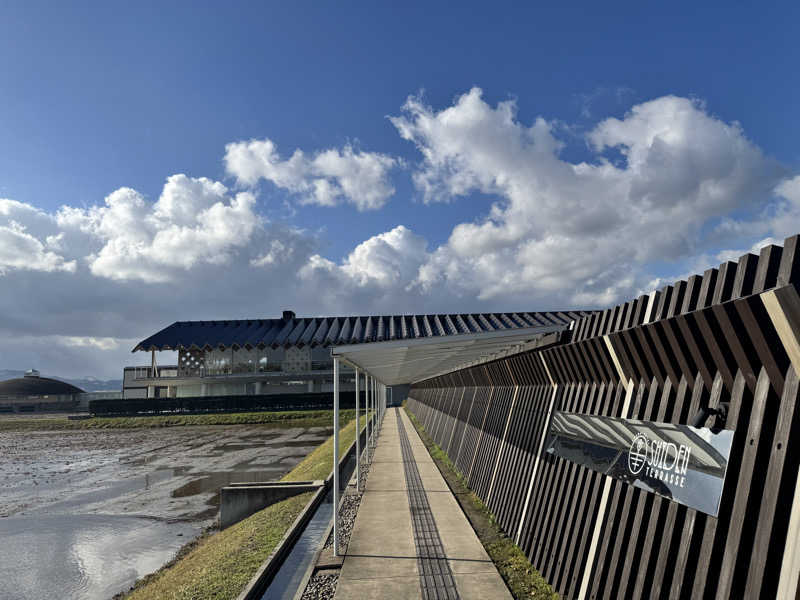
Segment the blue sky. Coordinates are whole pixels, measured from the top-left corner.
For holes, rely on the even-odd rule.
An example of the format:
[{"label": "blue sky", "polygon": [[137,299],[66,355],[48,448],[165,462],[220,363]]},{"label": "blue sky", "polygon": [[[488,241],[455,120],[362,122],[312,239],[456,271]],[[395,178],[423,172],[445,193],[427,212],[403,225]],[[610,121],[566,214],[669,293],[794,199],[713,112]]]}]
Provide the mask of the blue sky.
[{"label": "blue sky", "polygon": [[[681,276],[795,228],[793,179],[800,170],[799,78],[798,4],[671,3],[661,7],[643,3],[458,3],[232,3],[9,2],[0,7],[0,197],[18,203],[0,214],[14,240],[0,256],[0,307],[7,316],[0,333],[19,342],[0,347],[0,367],[13,368],[51,362],[50,372],[84,368],[86,374],[116,372],[129,343],[176,319],[271,316],[287,305],[310,314],[526,309],[601,305],[626,299],[653,282]],[[224,184],[223,206],[240,193],[253,195],[252,209],[242,209],[226,239],[191,238],[214,249],[178,264],[157,254],[156,232],[187,225],[172,220],[135,234],[123,251],[112,243],[126,225],[101,223],[106,196],[130,187],[143,220],[162,196],[168,176],[187,175],[171,188],[177,199],[194,193],[187,182],[198,177]],[[684,217],[664,226],[673,234],[646,241],[637,227],[604,225],[602,206],[593,217],[592,185],[568,180],[576,164],[600,165],[605,158],[625,174],[600,197],[620,193],[619,207],[661,205],[709,188],[722,190],[728,201],[698,192],[687,205],[706,207],[698,224]],[[241,164],[225,162],[227,144],[270,140],[281,162],[301,148],[308,162],[300,173],[264,171],[245,183]],[[354,165],[347,146],[379,170],[374,180],[350,179],[389,186],[368,208],[344,188],[324,207],[309,197],[316,182],[343,186],[337,173]],[[502,156],[501,150],[540,119],[557,145],[533,170],[526,169],[540,154]],[[649,247],[620,270],[602,252],[604,235]],[[689,119],[660,154],[647,128],[669,130],[679,112]],[[575,276],[555,277],[552,257],[536,265],[537,257],[563,254],[562,243],[576,251],[562,266]],[[589,216],[567,226],[552,214],[557,204]],[[330,149],[345,157],[326,171],[313,158]],[[477,240],[482,256],[468,256],[458,235]],[[54,291],[65,298],[56,305],[30,299]],[[511,102],[511,120],[495,119],[503,102]],[[633,148],[649,170],[633,172]],[[474,88],[482,90],[471,105],[458,102]],[[153,301],[168,288],[173,302]],[[531,220],[526,231],[514,227],[516,220]],[[403,108],[409,96],[420,96],[416,105]],[[550,143],[539,136],[529,149]],[[592,238],[597,247],[574,243]],[[643,105],[639,122],[629,118]],[[425,123],[442,126],[432,134]]]}]

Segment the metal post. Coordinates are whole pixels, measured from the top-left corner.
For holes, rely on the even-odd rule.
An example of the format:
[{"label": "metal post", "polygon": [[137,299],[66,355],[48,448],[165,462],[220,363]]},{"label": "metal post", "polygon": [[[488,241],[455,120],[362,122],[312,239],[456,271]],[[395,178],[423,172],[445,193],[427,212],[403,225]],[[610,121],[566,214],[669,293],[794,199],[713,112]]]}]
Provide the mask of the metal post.
[{"label": "metal post", "polygon": [[374,396],[372,392],[372,377],[368,376],[366,384],[367,388],[369,397],[370,414],[370,418],[372,425],[372,430],[370,442],[370,447],[374,450],[375,442],[375,431],[376,423],[374,419]]},{"label": "metal post", "polygon": [[361,472],[360,463],[361,454],[360,447],[360,430],[359,407],[360,402],[359,399],[359,370],[355,367],[355,387],[356,409],[355,415],[356,421],[356,463],[357,485],[357,491],[361,492],[361,480],[360,476]]},{"label": "metal post", "polygon": [[338,357],[334,357],[333,362],[334,372],[333,376],[334,380],[334,408],[333,475],[333,555],[338,557],[339,543],[338,519],[339,497],[339,470],[338,466],[339,460],[339,361]]},{"label": "metal post", "polygon": [[366,437],[365,441],[366,457],[367,462],[370,462],[370,437],[371,431],[369,409],[369,404],[368,387],[367,385],[368,377],[365,371],[364,378],[364,385],[365,407],[366,429]]}]

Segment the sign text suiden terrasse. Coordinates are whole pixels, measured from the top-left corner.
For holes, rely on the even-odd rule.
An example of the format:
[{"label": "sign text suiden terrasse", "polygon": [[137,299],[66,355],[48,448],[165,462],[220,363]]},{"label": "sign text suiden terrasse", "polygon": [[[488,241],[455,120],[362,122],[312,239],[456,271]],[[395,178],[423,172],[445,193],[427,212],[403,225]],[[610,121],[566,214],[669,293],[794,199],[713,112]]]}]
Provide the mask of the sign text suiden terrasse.
[{"label": "sign text suiden terrasse", "polygon": [[572,461],[630,484],[714,516],[718,512],[734,432],[728,430],[716,431],[684,425],[652,422],[567,412],[557,412],[553,416],[548,434],[547,452]]}]

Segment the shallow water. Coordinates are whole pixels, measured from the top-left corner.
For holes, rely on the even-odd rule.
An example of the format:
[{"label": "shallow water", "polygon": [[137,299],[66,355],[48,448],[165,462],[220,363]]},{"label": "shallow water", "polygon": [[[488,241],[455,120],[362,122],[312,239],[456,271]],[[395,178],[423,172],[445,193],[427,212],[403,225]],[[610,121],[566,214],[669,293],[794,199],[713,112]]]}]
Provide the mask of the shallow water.
[{"label": "shallow water", "polygon": [[262,600],[292,600],[296,593],[306,572],[324,541],[323,537],[331,522],[333,511],[333,503],[332,492],[329,492],[309,522],[266,591],[262,596]]},{"label": "shallow water", "polygon": [[108,598],[128,588],[137,579],[158,569],[161,565],[170,560],[181,546],[203,529],[192,523],[168,523],[146,518],[106,515],[63,514],[0,519],[0,538],[3,547],[0,565],[0,599],[29,598]]},{"label": "shallow water", "polygon": [[177,550],[214,522],[218,512],[218,489],[231,482],[272,480],[280,478],[328,435],[328,429],[276,429],[263,426],[229,426],[130,430],[0,433],[0,600],[53,598],[106,599],[129,588],[135,580],[155,570],[172,558]]},{"label": "shallow water", "polygon": [[[275,576],[262,596],[262,600],[292,600],[295,596],[307,571],[310,567],[316,556],[317,551],[323,548],[327,538],[325,536],[332,521],[333,513],[333,492],[331,489],[320,504]],[[355,468],[356,462],[354,454],[342,467],[340,489],[344,492]]]}]

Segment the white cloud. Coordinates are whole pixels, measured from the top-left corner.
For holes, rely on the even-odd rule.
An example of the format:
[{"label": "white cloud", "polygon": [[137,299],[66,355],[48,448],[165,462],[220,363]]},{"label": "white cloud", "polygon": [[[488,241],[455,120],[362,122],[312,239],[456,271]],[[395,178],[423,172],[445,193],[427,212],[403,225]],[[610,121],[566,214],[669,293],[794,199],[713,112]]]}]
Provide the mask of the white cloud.
[{"label": "white cloud", "polygon": [[46,217],[46,213],[28,204],[21,202],[9,199],[0,198],[0,217],[13,218],[18,215],[30,215],[40,217]]},{"label": "white cloud", "polygon": [[765,220],[765,229],[776,237],[784,238],[797,233],[800,229],[800,175],[783,180],[775,189],[778,200],[774,209]]},{"label": "white cloud", "polygon": [[372,283],[383,288],[411,282],[416,276],[418,269],[427,257],[427,243],[425,239],[415,234],[403,225],[399,225],[390,231],[374,236],[358,245],[350,254],[342,266],[342,270],[362,286]]},{"label": "white cloud", "polygon": [[321,273],[339,278],[341,284],[363,287],[375,287],[376,291],[388,289],[402,289],[414,281],[420,267],[428,257],[426,240],[401,224],[389,231],[373,236],[360,244],[338,265],[318,255],[312,255],[300,274],[302,278],[309,280]]},{"label": "white cloud", "polygon": [[56,336],[57,341],[67,346],[76,347],[88,347],[106,351],[117,349],[120,345],[118,340],[114,338],[108,337],[74,336]]},{"label": "white cloud", "polygon": [[[294,261],[296,257],[298,248],[291,242],[294,240],[289,240],[273,239],[269,244],[269,250],[263,254],[260,255],[250,261],[250,265],[254,267],[265,267],[274,265],[290,263]],[[295,233],[302,235],[299,231]]]},{"label": "white cloud", "polygon": [[319,152],[309,157],[299,148],[287,159],[283,160],[278,153],[276,145],[269,139],[234,142],[227,144],[224,159],[228,173],[236,177],[239,183],[252,186],[262,179],[270,181],[279,187],[298,195],[303,203],[334,207],[342,202],[349,202],[361,211],[381,208],[395,191],[389,178],[389,172],[399,164],[398,160],[384,154],[356,151],[349,144],[340,149],[330,149]]},{"label": "white cloud", "polygon": [[[528,127],[517,119],[515,102],[507,101],[491,107],[476,87],[439,112],[410,97],[401,116],[391,118],[402,137],[414,143],[424,158],[413,176],[426,201],[449,200],[479,191],[496,199],[482,220],[455,225],[447,243],[437,248],[420,271],[418,283],[426,292],[448,287],[460,295],[475,295],[484,300],[526,296],[532,304],[557,300],[563,304],[604,305],[625,298],[651,277],[647,271],[653,261],[688,259],[702,247],[701,230],[723,215],[761,205],[768,199],[783,170],[746,138],[738,124],[728,124],[710,115],[700,103],[670,95],[635,106],[623,119],[606,119],[587,135],[593,162],[572,163],[559,157],[564,144],[556,136],[554,125],[539,117]],[[611,161],[608,149],[620,152],[622,161]]]},{"label": "white cloud", "polygon": [[105,205],[82,209],[62,207],[57,216],[58,224],[65,228],[76,228],[95,237],[104,244],[98,251],[87,257],[93,275],[120,280],[139,279],[146,282],[162,282],[171,280],[176,270],[187,270],[199,263],[220,265],[229,262],[234,251],[248,245],[262,219],[254,212],[255,198],[249,191],[231,195],[223,184],[204,178],[192,178],[180,174],[169,177],[157,202],[151,206],[138,191],[128,188],[120,188],[105,198]]},{"label": "white cloud", "polygon": [[728,249],[717,252],[715,258],[720,261],[736,260],[745,253],[757,253],[763,246],[771,244],[781,245],[785,238],[800,232],[800,175],[781,180],[774,188],[774,200],[765,204],[755,215],[748,218],[724,218],[714,231],[716,235],[737,241],[756,239],[749,247],[738,246],[734,249]]},{"label": "white cloud", "polygon": [[[0,368],[38,368],[50,373],[117,375],[124,364],[147,362],[145,357],[128,353],[134,342],[176,320],[272,317],[289,308],[301,315],[508,310],[540,310],[611,305],[674,279],[669,273],[692,273],[742,253],[745,249],[800,231],[800,178],[767,157],[746,138],[740,125],[717,119],[699,102],[668,96],[634,106],[623,118],[603,120],[587,134],[585,162],[566,160],[562,127],[540,117],[524,124],[511,101],[491,106],[475,88],[440,111],[413,97],[400,116],[392,119],[400,134],[419,150],[421,159],[412,176],[426,202],[470,200],[467,215],[438,225],[447,240],[434,245],[420,235],[428,207],[415,206],[414,220],[356,241],[341,259],[325,254],[322,235],[267,220],[258,213],[253,191],[235,192],[216,180],[173,174],[154,203],[132,188],[118,188],[96,207],[63,207],[54,215],[14,200],[0,200],[0,315]],[[393,192],[389,176],[400,160],[343,147],[306,156],[301,150],[282,160],[270,140],[230,143],[225,156],[228,171],[246,186],[266,179],[308,201],[323,205],[351,203],[362,209],[382,206]]]},{"label": "white cloud", "polygon": [[[0,345],[0,369],[25,370],[36,367],[45,375],[72,378],[92,376],[104,379],[122,379],[122,365],[132,364],[144,364],[146,361],[143,353],[140,357],[132,357],[129,350],[139,339],[101,338],[78,337],[55,335],[32,335],[13,333],[13,350],[8,349],[5,345]],[[0,340],[10,333],[0,328]]]},{"label": "white cloud", "polygon": [[[75,261],[67,260],[57,252],[61,250],[58,245],[60,238],[55,234],[47,236],[45,232],[54,228],[53,220],[43,212],[30,205],[12,200],[0,198],[0,276],[4,275],[10,270],[24,270],[49,272],[60,271],[73,272],[76,267]],[[40,240],[43,236],[45,241]]]}]

